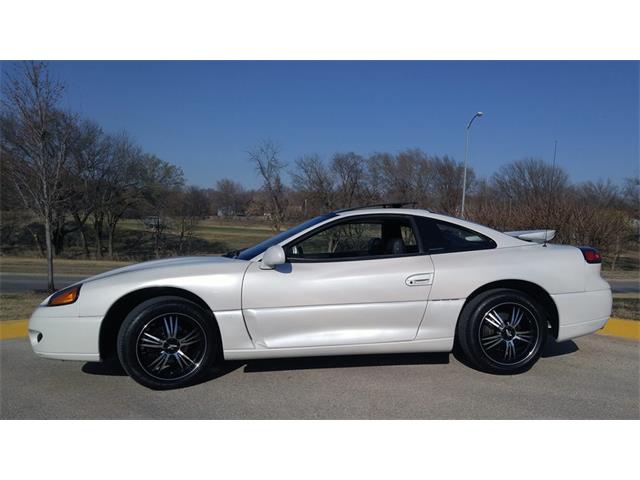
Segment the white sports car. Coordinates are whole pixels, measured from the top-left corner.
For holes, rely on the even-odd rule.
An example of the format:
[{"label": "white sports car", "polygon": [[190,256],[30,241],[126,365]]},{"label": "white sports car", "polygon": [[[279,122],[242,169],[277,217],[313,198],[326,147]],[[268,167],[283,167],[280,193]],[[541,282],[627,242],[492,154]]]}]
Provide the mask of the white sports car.
[{"label": "white sports car", "polygon": [[33,313],[29,326],[30,343],[38,356],[56,359],[96,361],[117,355],[127,373],[142,385],[157,389],[175,388],[199,381],[215,363],[227,360],[330,355],[414,352],[449,352],[457,345],[462,355],[478,369],[496,373],[518,373],[534,365],[549,335],[560,341],[588,334],[602,328],[611,314],[612,299],[610,287],[600,276],[601,258],[596,249],[547,244],[548,231],[502,232],[459,219],[392,204],[338,211],[318,216],[255,246],[221,256],[174,258],[137,264],[98,275],[50,295]]}]

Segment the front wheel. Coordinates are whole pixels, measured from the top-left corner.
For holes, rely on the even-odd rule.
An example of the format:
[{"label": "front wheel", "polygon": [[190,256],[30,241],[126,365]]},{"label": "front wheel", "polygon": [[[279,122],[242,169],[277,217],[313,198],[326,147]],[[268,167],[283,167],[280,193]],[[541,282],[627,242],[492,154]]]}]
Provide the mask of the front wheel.
[{"label": "front wheel", "polygon": [[457,328],[457,340],[464,357],[475,366],[481,370],[492,373],[515,374],[529,369],[539,358],[547,337],[547,319],[544,309],[531,297],[523,292],[510,289],[497,289],[482,293],[468,303],[463,310]]},{"label": "front wheel", "polygon": [[219,340],[212,315],[193,303],[178,297],[159,297],[144,302],[131,311],[123,322],[118,335],[117,346],[118,356],[126,372],[137,382],[152,389],[167,389],[178,388],[190,385],[202,379],[210,369],[215,359],[215,353],[219,347]]}]

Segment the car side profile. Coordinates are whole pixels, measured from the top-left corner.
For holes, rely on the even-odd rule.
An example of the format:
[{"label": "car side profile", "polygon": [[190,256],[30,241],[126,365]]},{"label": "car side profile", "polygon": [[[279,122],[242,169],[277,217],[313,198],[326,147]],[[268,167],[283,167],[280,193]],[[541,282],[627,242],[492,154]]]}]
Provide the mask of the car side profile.
[{"label": "car side profile", "polygon": [[396,205],[384,205],[331,212],[314,218],[257,245],[222,256],[187,257],[145,262],[97,275],[49,296],[34,312],[29,323],[30,342],[36,355],[53,359],[97,361],[117,356],[128,374],[140,384],[156,389],[178,388],[200,381],[218,361],[283,357],[414,352],[451,352],[456,345],[466,360],[477,369],[493,373],[515,374],[529,369],[539,357],[548,336],[561,341],[592,333],[603,327],[611,313],[612,299],[609,284],[600,277],[601,258],[595,249],[549,244],[547,231],[501,232],[461,219]]}]

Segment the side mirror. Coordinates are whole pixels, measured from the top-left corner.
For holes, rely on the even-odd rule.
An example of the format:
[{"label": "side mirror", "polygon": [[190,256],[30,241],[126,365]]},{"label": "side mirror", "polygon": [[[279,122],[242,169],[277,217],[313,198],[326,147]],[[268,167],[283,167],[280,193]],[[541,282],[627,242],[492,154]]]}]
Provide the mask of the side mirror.
[{"label": "side mirror", "polygon": [[275,266],[283,264],[286,262],[286,258],[285,253],[282,247],[278,245],[275,245],[268,248],[265,252],[262,259],[262,263],[260,266],[261,269],[273,269]]}]

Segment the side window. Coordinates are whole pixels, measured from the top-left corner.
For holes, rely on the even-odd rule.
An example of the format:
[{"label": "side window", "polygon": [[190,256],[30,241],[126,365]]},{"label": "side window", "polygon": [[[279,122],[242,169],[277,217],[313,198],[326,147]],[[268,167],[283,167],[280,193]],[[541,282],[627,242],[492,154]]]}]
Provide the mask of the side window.
[{"label": "side window", "polygon": [[287,258],[293,261],[313,261],[367,258],[379,256],[389,256],[415,254],[419,252],[419,248],[416,235],[411,222],[407,217],[377,217],[355,218],[350,221],[341,222],[322,230],[285,248]]},{"label": "side window", "polygon": [[422,218],[418,222],[420,226],[421,235],[427,245],[431,254],[478,250],[496,248],[495,242],[489,238],[479,233],[461,226],[438,220]]}]

